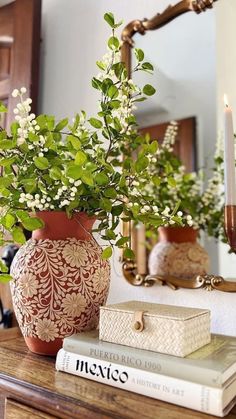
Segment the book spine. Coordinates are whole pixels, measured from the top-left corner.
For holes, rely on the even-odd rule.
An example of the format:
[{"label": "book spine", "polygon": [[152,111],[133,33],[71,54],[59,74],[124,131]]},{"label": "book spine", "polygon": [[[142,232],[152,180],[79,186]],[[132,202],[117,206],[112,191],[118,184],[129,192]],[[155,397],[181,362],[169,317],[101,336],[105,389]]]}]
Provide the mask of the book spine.
[{"label": "book spine", "polygon": [[197,382],[208,386],[212,386],[220,388],[222,385],[222,379],[221,374],[213,370],[206,368],[201,368],[197,366],[181,363],[180,359],[172,356],[170,359],[167,355],[164,359],[151,352],[147,355],[142,351],[137,354],[131,347],[127,347],[127,351],[125,351],[123,345],[121,350],[118,345],[110,344],[107,341],[105,347],[101,341],[89,342],[82,340],[78,340],[75,342],[70,339],[65,339],[63,343],[63,349],[66,351],[85,356],[91,357],[109,362],[112,362],[131,367],[152,372],[159,373],[186,380]]},{"label": "book spine", "polygon": [[56,362],[56,370],[62,371],[99,382],[147,396],[164,401],[175,404],[206,413],[219,416],[223,416],[223,405],[222,401],[223,391],[217,388],[209,387],[175,378],[168,377],[163,375],[104,361],[89,357],[65,351],[64,349],[60,349],[57,355]]}]

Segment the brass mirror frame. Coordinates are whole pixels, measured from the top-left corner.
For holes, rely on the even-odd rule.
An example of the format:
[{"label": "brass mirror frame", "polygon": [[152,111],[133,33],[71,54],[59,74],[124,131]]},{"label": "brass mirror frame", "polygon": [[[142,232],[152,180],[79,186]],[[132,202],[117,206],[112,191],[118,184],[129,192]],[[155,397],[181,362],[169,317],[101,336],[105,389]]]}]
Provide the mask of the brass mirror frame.
[{"label": "brass mirror frame", "polygon": [[[194,12],[198,14],[212,8],[214,4],[217,0],[182,0],[173,6],[168,6],[162,13],[158,13],[152,19],[135,20],[131,21],[123,30],[121,35],[122,43],[121,52],[122,56],[122,60],[125,64],[129,74],[131,73],[131,50],[134,45],[133,37],[137,33],[144,35],[147,31],[158,29],[170,22],[177,17],[187,12]],[[122,268],[124,277],[131,285],[138,286],[144,286],[149,287],[157,283],[170,286],[174,291],[179,288],[192,289],[199,289],[216,290],[228,292],[236,292],[236,281],[225,281],[223,277],[212,275],[198,275],[189,280],[172,277],[164,277],[156,275],[151,275],[141,274],[137,272],[137,265],[135,261],[124,258]],[[236,251],[236,208],[228,207],[225,207],[225,225],[226,231],[231,247]],[[132,234],[131,223],[123,222],[123,235],[127,236]]]}]

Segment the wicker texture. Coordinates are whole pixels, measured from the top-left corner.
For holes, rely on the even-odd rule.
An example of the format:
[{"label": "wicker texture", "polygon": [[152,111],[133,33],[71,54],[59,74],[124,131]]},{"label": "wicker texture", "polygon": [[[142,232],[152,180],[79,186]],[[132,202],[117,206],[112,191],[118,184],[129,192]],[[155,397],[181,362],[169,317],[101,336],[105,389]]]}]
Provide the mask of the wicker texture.
[{"label": "wicker texture", "polygon": [[[121,304],[113,305],[100,308],[100,327],[99,336],[101,340],[154,351],[168,354],[183,357],[189,354],[210,342],[210,314],[209,310],[146,303],[142,302],[132,301]],[[137,311],[144,311],[143,319],[144,321],[144,330],[138,334],[133,328],[134,322],[134,313]]]}]

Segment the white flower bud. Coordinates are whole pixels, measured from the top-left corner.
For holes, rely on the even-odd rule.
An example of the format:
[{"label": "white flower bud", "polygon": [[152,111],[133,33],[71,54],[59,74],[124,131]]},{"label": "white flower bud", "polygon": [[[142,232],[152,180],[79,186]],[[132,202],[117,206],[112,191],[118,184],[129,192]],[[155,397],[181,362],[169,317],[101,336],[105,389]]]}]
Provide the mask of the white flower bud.
[{"label": "white flower bud", "polygon": [[19,94],[19,90],[18,89],[14,89],[12,93],[12,97],[16,98]]},{"label": "white flower bud", "polygon": [[23,94],[25,94],[27,91],[28,90],[24,87],[21,87],[20,92]]},{"label": "white flower bud", "polygon": [[75,181],[74,185],[75,183],[75,186],[80,186],[82,182],[80,181],[82,180],[79,180]]}]

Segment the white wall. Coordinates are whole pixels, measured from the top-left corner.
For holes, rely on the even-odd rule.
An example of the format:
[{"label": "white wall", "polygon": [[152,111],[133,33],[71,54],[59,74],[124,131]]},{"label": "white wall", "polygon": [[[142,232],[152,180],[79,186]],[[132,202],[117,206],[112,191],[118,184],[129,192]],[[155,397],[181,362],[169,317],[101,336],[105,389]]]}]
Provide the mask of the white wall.
[{"label": "white wall", "polygon": [[[40,111],[55,114],[59,117],[66,115],[72,115],[80,109],[85,109],[90,115],[97,112],[97,97],[90,85],[90,80],[97,72],[95,63],[106,51],[105,42],[110,33],[103,19],[103,14],[107,11],[112,11],[118,19],[124,19],[125,24],[135,18],[151,17],[169,4],[169,0],[122,0],[118,1],[112,0],[43,0],[43,33]],[[178,83],[191,88],[172,108],[173,116],[169,113],[167,118],[197,114],[192,105],[197,102],[199,119],[198,132],[203,141],[199,147],[199,154],[202,160],[204,156],[212,152],[215,135],[215,120],[214,113],[216,101],[214,91],[215,82],[214,59],[215,54],[214,47],[214,11],[207,11],[202,18],[202,26],[198,30],[198,42],[202,50],[195,57],[195,47],[188,50],[188,56],[183,68],[173,69],[172,59],[176,59],[183,54],[185,59],[184,51],[179,50],[178,54],[168,53],[169,61],[167,60],[169,66],[168,77],[178,77]],[[235,313],[234,295],[215,292],[180,290],[175,292],[165,287],[156,286],[150,289],[130,286],[122,277],[121,268],[117,254],[112,263],[112,280],[109,298],[110,302],[133,299],[145,300],[189,306],[209,307],[212,311],[212,330],[230,334],[236,334],[236,327],[231,320]],[[191,37],[189,29],[184,24],[180,35],[182,43],[188,40],[191,46],[197,41]],[[187,65],[194,70],[194,78],[187,81],[187,76],[184,72]],[[208,61],[207,73],[203,74],[200,65],[202,61]],[[195,25],[198,17],[188,15],[188,24]],[[159,67],[159,51],[157,51],[156,62]],[[210,35],[209,44],[206,44],[206,34]],[[160,67],[164,56],[164,51],[160,57]],[[204,116],[210,116],[209,123]],[[178,24],[173,22],[173,28]],[[169,51],[168,44],[165,49]]]},{"label": "white wall", "polygon": [[[216,17],[217,27],[221,29],[221,30],[217,32],[217,72],[218,88],[217,92],[218,116],[218,127],[220,131],[223,131],[223,95],[226,93],[228,97],[229,103],[234,111],[233,115],[235,132],[236,130],[236,58],[235,35],[236,4],[235,0],[224,0],[224,2],[219,3],[216,13]],[[219,273],[227,277],[232,277],[236,278],[236,255],[227,253],[229,248],[227,245],[220,244],[219,261]]]}]

